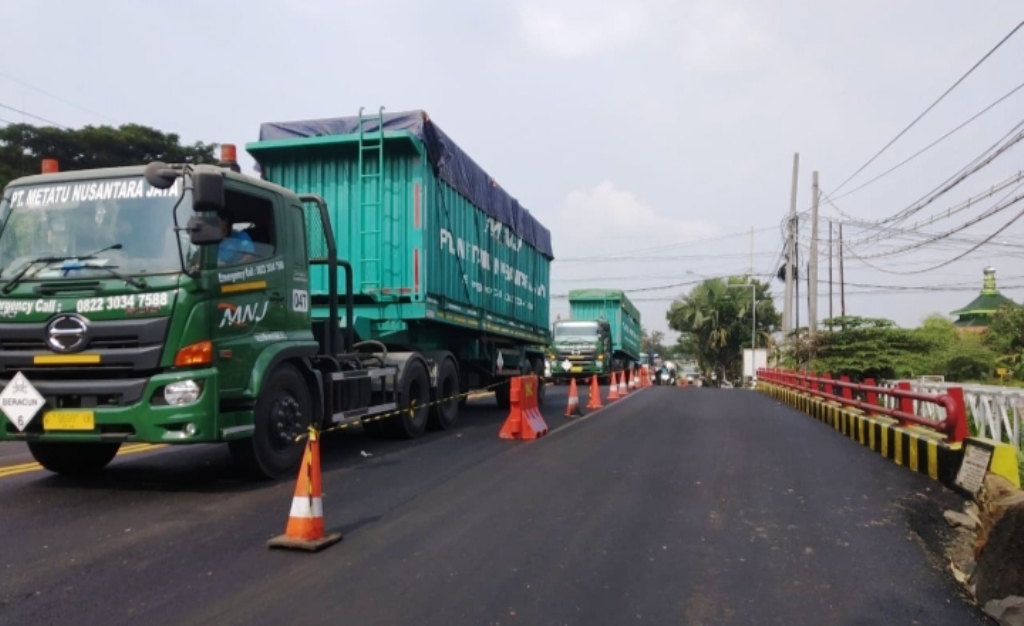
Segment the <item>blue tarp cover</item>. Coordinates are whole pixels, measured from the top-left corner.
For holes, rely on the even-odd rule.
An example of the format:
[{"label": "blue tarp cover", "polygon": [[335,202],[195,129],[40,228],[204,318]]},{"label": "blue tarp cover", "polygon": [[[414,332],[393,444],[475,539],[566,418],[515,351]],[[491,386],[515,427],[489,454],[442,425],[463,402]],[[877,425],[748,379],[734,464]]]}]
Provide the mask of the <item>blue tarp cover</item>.
[{"label": "blue tarp cover", "polygon": [[[539,222],[498,184],[439,128],[423,110],[383,114],[384,131],[408,131],[422,141],[436,174],[490,216],[509,226],[514,233],[547,257],[553,258],[550,231]],[[359,116],[346,117],[288,122],[270,122],[261,124],[260,141],[339,135],[359,134]],[[372,133],[378,130],[377,116],[363,116],[363,133]]]}]

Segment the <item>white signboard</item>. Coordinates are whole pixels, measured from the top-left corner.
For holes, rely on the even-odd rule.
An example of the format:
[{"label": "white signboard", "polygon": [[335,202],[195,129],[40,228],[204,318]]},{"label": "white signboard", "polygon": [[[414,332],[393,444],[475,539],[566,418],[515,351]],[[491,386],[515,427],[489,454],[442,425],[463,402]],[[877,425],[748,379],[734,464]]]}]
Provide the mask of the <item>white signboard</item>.
[{"label": "white signboard", "polygon": [[43,406],[45,402],[43,397],[19,371],[0,394],[0,409],[20,432],[24,430]]},{"label": "white signboard", "polygon": [[965,452],[963,460],[955,482],[959,486],[973,495],[977,495],[983,486],[985,477],[988,471],[993,452],[990,448],[980,446],[975,442],[967,441],[964,448]]},{"label": "white signboard", "polygon": [[744,349],[743,354],[743,375],[746,379],[755,377],[758,369],[767,368],[768,358],[768,353],[767,349],[760,349],[754,350],[748,349]]}]

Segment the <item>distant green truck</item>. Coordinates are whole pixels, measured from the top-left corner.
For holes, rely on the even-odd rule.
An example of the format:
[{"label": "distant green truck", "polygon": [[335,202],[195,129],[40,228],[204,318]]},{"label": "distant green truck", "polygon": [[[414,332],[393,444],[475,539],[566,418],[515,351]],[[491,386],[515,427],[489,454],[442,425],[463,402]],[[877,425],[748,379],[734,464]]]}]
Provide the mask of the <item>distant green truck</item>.
[{"label": "distant green truck", "polygon": [[304,448],[297,440],[311,425],[319,428],[362,423],[368,430],[397,438],[416,438],[429,426],[451,428],[468,391],[492,387],[499,405],[509,406],[509,377],[542,371],[550,339],[548,292],[551,234],[419,110],[407,113],[263,124],[259,141],[246,146],[261,167],[262,179],[241,174],[231,146],[225,146],[220,165],[165,164],[55,173],[52,162],[42,174],[12,181],[0,201],[0,397],[0,441],[24,441],[43,467],[64,474],[102,470],[125,442],[180,444],[227,442],[236,461],[257,476],[276,477],[296,471]]},{"label": "distant green truck", "polygon": [[642,331],[639,311],[621,290],[599,289],[586,289],[569,291],[570,319],[555,320],[552,331],[552,346],[549,355],[551,374],[554,382],[561,382],[571,378],[588,378],[597,375],[602,382],[607,382],[612,372],[632,368],[639,363]]}]

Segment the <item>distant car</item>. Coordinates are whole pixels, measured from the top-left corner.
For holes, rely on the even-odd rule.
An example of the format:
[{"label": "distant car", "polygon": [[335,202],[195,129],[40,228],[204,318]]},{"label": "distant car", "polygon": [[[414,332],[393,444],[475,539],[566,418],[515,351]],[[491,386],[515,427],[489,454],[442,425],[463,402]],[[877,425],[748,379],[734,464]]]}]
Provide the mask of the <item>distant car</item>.
[{"label": "distant car", "polygon": [[724,379],[721,383],[720,387],[724,389],[731,389],[733,388],[733,384],[729,381]]}]

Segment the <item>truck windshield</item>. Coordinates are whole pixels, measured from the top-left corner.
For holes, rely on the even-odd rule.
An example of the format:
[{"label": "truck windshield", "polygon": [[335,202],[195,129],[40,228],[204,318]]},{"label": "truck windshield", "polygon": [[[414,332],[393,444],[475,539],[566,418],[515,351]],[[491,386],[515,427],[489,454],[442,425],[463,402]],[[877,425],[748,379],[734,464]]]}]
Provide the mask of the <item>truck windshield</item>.
[{"label": "truck windshield", "polygon": [[[180,272],[179,246],[185,246],[186,256],[194,253],[186,233],[175,233],[172,211],[182,192],[180,180],[168,190],[154,189],[141,177],[75,181],[8,188],[0,204],[0,275],[8,279],[29,264],[44,258],[57,259],[73,259],[86,256],[111,246],[120,246],[96,255],[90,263],[69,265],[63,262],[40,263],[40,267],[27,273],[24,280],[91,276],[109,276],[111,268],[124,275],[145,275]],[[187,198],[179,204],[179,224],[190,203]]]},{"label": "truck windshield", "polygon": [[599,326],[595,323],[579,322],[581,323],[560,323],[555,325],[554,330],[554,335],[555,339],[572,337],[579,338],[596,338],[599,334]]}]

